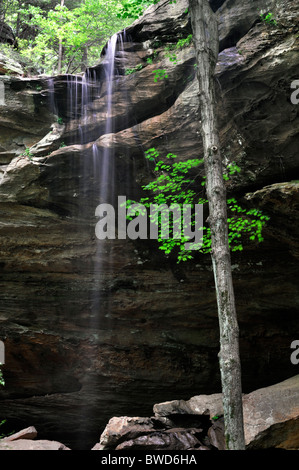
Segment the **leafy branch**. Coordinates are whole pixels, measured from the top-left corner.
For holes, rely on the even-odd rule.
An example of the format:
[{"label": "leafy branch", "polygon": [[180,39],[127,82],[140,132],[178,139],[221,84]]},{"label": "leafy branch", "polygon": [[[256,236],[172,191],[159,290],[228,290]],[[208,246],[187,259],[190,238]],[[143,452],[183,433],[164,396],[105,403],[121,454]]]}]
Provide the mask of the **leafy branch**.
[{"label": "leafy branch", "polygon": [[[190,205],[194,210],[195,204],[207,206],[208,202],[204,193],[205,177],[201,177],[199,182],[199,174],[194,175],[194,169],[199,169],[204,160],[196,158],[185,161],[174,161],[178,157],[171,153],[167,154],[165,160],[158,160],[160,154],[154,147],[145,152],[146,158],[155,163],[154,171],[157,175],[156,179],[141,187],[151,195],[143,198],[138,202],[148,209],[152,204],[163,205],[178,204],[184,212],[184,205]],[[229,244],[231,251],[242,251],[245,237],[247,241],[263,242],[262,231],[269,217],[257,209],[247,209],[242,207],[235,198],[228,198],[227,203],[228,210]],[[153,221],[159,226],[158,247],[168,255],[175,250],[178,262],[193,258],[193,250],[185,250],[186,237],[176,237],[162,238],[163,227],[161,216]],[[197,250],[202,253],[209,253],[211,249],[211,232],[209,226],[202,226],[203,234],[202,242]],[[233,175],[241,171],[237,164],[233,162],[226,166],[223,176],[226,181]],[[136,201],[127,200],[127,208]],[[190,226],[195,227],[194,214]],[[200,195],[198,192],[198,188],[202,188]]]}]

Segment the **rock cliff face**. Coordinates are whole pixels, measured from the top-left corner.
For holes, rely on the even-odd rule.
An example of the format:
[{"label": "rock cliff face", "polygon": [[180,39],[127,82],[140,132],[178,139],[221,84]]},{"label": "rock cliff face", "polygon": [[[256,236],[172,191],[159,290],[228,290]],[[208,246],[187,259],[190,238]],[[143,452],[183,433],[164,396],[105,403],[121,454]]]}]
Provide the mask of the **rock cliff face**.
[{"label": "rock cliff face", "polygon": [[[5,343],[6,360],[4,371],[6,386],[1,392],[1,414],[14,429],[34,425],[42,438],[55,438],[73,449],[78,445],[90,449],[110,417],[150,411],[155,402],[220,391],[218,364],[218,325],[213,278],[209,256],[199,256],[187,265],[177,265],[175,260],[163,258],[153,241],[109,240],[99,246],[95,236],[95,209],[99,202],[99,180],[94,165],[95,148],[100,154],[110,146],[115,164],[115,194],[131,197],[140,194],[140,184],[153,178],[144,161],[144,150],[154,146],[164,155],[172,151],[183,160],[201,154],[200,123],[192,44],[177,51],[177,61],[171,61],[165,46],[191,34],[186,0],[173,3],[163,0],[127,29],[123,52],[117,53],[118,75],[113,87],[113,133],[106,134],[106,84],[101,81],[105,52],[100,64],[88,72],[99,81],[88,85],[79,77],[59,76],[52,79],[4,77],[5,105],[0,107],[0,211],[0,306],[1,338]],[[249,392],[295,375],[297,370],[290,360],[290,346],[298,331],[298,181],[299,107],[291,101],[291,85],[298,77],[298,6],[292,1],[227,1],[211,2],[219,19],[220,51],[217,69],[219,123],[224,160],[237,162],[243,171],[229,181],[227,193],[237,195],[249,207],[260,207],[271,217],[262,245],[248,245],[242,253],[232,255],[239,325],[244,392]],[[260,20],[260,11],[271,11],[277,23],[270,25]],[[153,70],[166,69],[169,78],[155,82]],[[92,97],[83,109],[83,89]]]},{"label": "rock cliff face", "polygon": [[10,26],[9,26],[0,19],[0,43],[11,44],[9,45],[14,45],[16,44],[16,40],[13,31]]}]

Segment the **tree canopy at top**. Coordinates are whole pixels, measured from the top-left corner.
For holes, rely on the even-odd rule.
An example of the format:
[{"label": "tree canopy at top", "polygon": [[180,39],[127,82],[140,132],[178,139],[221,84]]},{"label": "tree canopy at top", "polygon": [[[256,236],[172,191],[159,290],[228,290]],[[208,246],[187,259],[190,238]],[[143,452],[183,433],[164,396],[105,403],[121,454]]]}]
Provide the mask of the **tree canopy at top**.
[{"label": "tree canopy at top", "polygon": [[141,15],[145,8],[154,2],[145,0],[2,0],[0,7],[0,19],[11,27],[15,35],[19,54],[33,67],[40,73],[46,73],[53,74],[62,72],[73,73],[83,70],[88,66],[93,65],[97,62],[103,46],[114,33],[126,27],[136,18]]}]

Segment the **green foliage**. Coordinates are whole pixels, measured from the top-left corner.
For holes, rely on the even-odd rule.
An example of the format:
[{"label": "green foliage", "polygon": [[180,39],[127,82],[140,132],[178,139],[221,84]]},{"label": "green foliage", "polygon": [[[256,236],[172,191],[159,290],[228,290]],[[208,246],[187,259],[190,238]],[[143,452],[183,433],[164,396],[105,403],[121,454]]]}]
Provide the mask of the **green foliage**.
[{"label": "green foliage", "polygon": [[168,78],[168,75],[166,70],[164,69],[158,69],[153,71],[154,75],[155,74],[154,78],[154,82],[157,82],[159,80],[163,80],[164,78]]},{"label": "green foliage", "polygon": [[[204,193],[205,177],[199,178],[198,170],[203,163],[203,159],[190,159],[184,162],[176,161],[177,156],[171,153],[167,154],[164,160],[157,160],[159,157],[159,153],[155,148],[151,148],[145,154],[146,158],[155,163],[154,171],[157,176],[155,180],[143,186],[144,190],[150,192],[150,196],[141,198],[139,203],[148,208],[153,204],[162,205],[178,204],[184,210],[183,206],[189,204],[193,209],[196,203],[206,205],[208,202]],[[243,239],[261,242],[263,239],[262,234],[262,230],[269,218],[257,209],[246,209],[241,207],[238,203],[235,198],[231,198],[226,201],[229,215],[228,219],[229,233],[229,244],[231,251],[239,251],[243,250]],[[161,224],[161,217],[156,221],[159,225],[159,235],[158,239],[159,247],[167,255],[175,251],[177,258],[177,262],[184,261],[193,258],[193,251],[186,251],[185,246],[187,239],[183,237],[177,238],[172,237],[167,239],[161,237],[162,228]],[[209,253],[211,249],[211,232],[209,226],[204,226],[202,244],[198,251],[202,253]],[[224,179],[227,180],[233,175],[240,172],[240,168],[234,162],[227,165],[224,174]],[[128,208],[134,201],[127,201]],[[193,218],[190,225],[194,226],[195,222]],[[197,173],[194,176],[194,169]],[[201,194],[198,193],[201,187]]]},{"label": "green foliage", "polygon": [[32,157],[35,156],[31,153],[30,148],[27,147],[23,153],[20,155],[26,157],[30,160],[32,160]]},{"label": "green foliage", "polygon": [[[5,418],[4,420],[0,421],[0,427],[6,423],[6,422]],[[7,436],[4,434],[0,434],[0,439],[1,439],[5,437]]]},{"label": "green foliage", "polygon": [[233,174],[238,173],[242,170],[241,169],[235,162],[230,162],[226,167],[224,170],[223,177],[225,181],[228,181]]},{"label": "green foliage", "polygon": [[277,21],[273,18],[273,13],[269,12],[270,13],[262,14],[260,16],[261,20],[265,23],[272,26],[276,26],[277,25]]},{"label": "green foliage", "polygon": [[[63,6],[59,0],[30,1],[18,2],[11,0],[12,5],[10,10],[9,23],[14,30],[17,37],[19,52],[25,60],[31,61],[40,73],[54,74],[58,72],[72,73],[83,70],[88,66],[94,65],[99,59],[102,48],[111,36],[128,25],[132,19],[122,17],[120,13],[123,7],[122,0],[79,0],[71,2],[66,0]],[[32,33],[28,36],[16,31],[18,24],[26,25]],[[60,52],[62,68],[58,71],[59,59],[59,50]]]},{"label": "green foliage", "polygon": [[190,34],[185,38],[183,38],[179,40],[176,44],[176,49],[180,49],[188,46],[192,43],[193,37],[193,36],[194,35]]},{"label": "green foliage", "polygon": [[0,368],[0,386],[4,386],[5,385],[5,381],[4,379],[2,370]]},{"label": "green foliage", "polygon": [[0,53],[2,53],[7,59],[9,65],[10,62],[13,66],[15,61],[15,66],[21,65],[21,66],[24,71],[25,72],[29,71],[34,70],[34,65],[31,60],[25,57],[17,51],[16,51],[12,45],[6,44],[0,44]]},{"label": "green foliage", "polygon": [[25,63],[27,71],[31,73],[43,73],[53,75],[57,73],[73,73],[84,71],[87,67],[95,65],[98,61],[103,47],[112,35],[128,26],[132,21],[140,16],[146,8],[159,0],[64,0],[64,3],[59,0],[0,0],[0,19],[6,22],[13,29],[18,45],[18,62]]},{"label": "green foliage", "polygon": [[167,44],[167,46],[165,46],[165,50],[166,52],[183,49],[185,47],[187,47],[192,43],[193,37],[192,33],[191,35],[190,33],[187,37],[179,39],[176,43],[172,44],[174,43]]},{"label": "green foliage", "polygon": [[[166,56],[169,60],[175,64],[179,63],[178,62],[177,51],[182,49],[185,47],[189,46],[192,42],[193,35],[189,34],[187,37],[179,39],[176,44],[170,44],[166,45],[164,49],[166,54]],[[153,71],[156,73],[154,81],[156,81],[159,79],[167,78],[168,76],[166,72],[166,70],[158,69],[160,70]]]},{"label": "green foliage", "polygon": [[118,16],[121,18],[125,18],[136,19],[140,17],[142,15],[146,8],[147,8],[152,4],[156,4],[160,0],[123,0],[119,11]]},{"label": "green foliage", "polygon": [[158,51],[154,51],[146,60],[147,64],[153,64],[154,60],[156,59],[158,55]]},{"label": "green foliage", "polygon": [[141,64],[136,65],[135,67],[131,68],[127,68],[125,71],[125,75],[130,75],[143,68],[143,65]]},{"label": "green foliage", "polygon": [[233,216],[228,218],[229,238],[229,244],[233,247],[233,251],[243,251],[242,239],[242,235],[246,234],[251,241],[263,242],[262,231],[265,224],[270,218],[257,209],[252,209],[248,210],[243,208],[237,203],[236,199],[232,198],[227,200],[228,208]]}]

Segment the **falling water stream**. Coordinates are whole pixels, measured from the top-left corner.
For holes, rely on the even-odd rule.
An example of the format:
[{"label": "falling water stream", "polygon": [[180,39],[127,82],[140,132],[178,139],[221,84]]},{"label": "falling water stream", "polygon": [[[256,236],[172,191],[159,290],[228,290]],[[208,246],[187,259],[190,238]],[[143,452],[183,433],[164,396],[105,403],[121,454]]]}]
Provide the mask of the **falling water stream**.
[{"label": "falling water stream", "polygon": [[[79,224],[85,219],[90,226],[90,230],[93,247],[92,263],[89,262],[89,292],[88,319],[85,324],[85,332],[90,336],[88,340],[95,352],[94,363],[99,361],[99,348],[101,331],[110,329],[109,292],[106,285],[112,278],[113,270],[110,256],[111,246],[104,240],[97,240],[95,236],[95,227],[96,223],[95,210],[98,205],[104,203],[114,204],[119,191],[125,190],[126,184],[123,189],[116,187],[116,169],[113,142],[115,129],[114,104],[113,100],[115,85],[125,77],[119,75],[115,60],[122,56],[124,37],[120,34],[114,34],[104,49],[104,56],[98,68],[89,69],[82,75],[67,75],[65,79],[67,87],[67,108],[65,112],[67,119],[67,125],[71,131],[71,137],[66,145],[76,144],[81,150],[79,158],[75,157],[69,165],[74,165],[69,171],[78,178],[78,185],[77,220],[82,220]],[[83,387],[92,390],[96,389],[101,378],[97,372],[97,366],[92,364],[92,356],[89,352],[86,368],[86,376]],[[89,432],[88,423],[97,418],[91,414],[93,407],[83,403],[78,406],[78,412],[87,424],[85,432]],[[55,85],[50,79],[50,99],[53,112],[57,113],[57,105],[53,99],[55,95]],[[101,104],[99,115],[94,104],[97,99],[98,103],[104,103],[104,112]],[[122,175],[125,182],[129,179],[129,175]],[[124,121],[120,126],[126,126]]]},{"label": "falling water stream", "polygon": [[[118,36],[116,33],[108,43],[106,51],[106,56],[104,68],[105,73],[106,93],[106,118],[105,135],[110,136],[108,140],[108,146],[104,147],[101,161],[100,176],[100,187],[99,200],[107,203],[114,201],[114,192],[115,188],[114,175],[114,158],[110,151],[110,141],[112,137],[113,127],[112,115],[113,109],[112,97],[113,95],[113,84],[115,65],[115,55]],[[98,150],[93,157],[98,158]],[[93,146],[93,150],[95,150],[95,146]]]},{"label": "falling water stream", "polygon": [[[113,85],[115,78],[115,57],[118,40],[118,35],[114,34],[107,45],[103,65],[103,76],[104,82],[101,90],[105,95],[106,113],[104,134],[106,145],[102,148],[98,148],[96,141],[92,144],[92,151],[93,171],[95,176],[95,180],[99,182],[98,191],[95,192],[96,198],[94,209],[95,210],[98,204],[113,204],[115,195],[115,159],[112,142],[113,136]],[[107,308],[107,299],[106,297],[105,312],[102,311],[103,304],[101,296],[103,289],[103,281],[104,275],[110,268],[110,258],[106,243],[101,240],[96,240],[96,251],[94,259],[94,286],[92,291],[90,323],[90,327],[97,329],[101,327],[101,321],[105,315],[109,317],[109,311]]]}]

